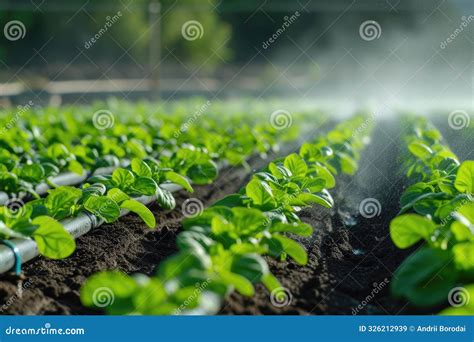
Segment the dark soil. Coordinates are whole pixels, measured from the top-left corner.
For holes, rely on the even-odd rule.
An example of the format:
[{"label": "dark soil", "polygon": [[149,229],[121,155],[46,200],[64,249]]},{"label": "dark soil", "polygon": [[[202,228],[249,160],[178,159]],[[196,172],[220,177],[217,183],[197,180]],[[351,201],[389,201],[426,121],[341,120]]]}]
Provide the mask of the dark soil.
[{"label": "dark soil", "polygon": [[[310,262],[302,268],[290,260],[282,261],[268,260],[272,272],[276,275],[288,292],[288,301],[282,305],[272,302],[270,293],[259,284],[256,293],[251,299],[234,293],[226,300],[220,314],[383,314],[401,314],[428,313],[414,309],[404,300],[393,298],[390,294],[390,285],[394,272],[401,263],[413,250],[399,250],[392,244],[389,234],[389,223],[397,214],[399,207],[398,201],[405,186],[405,178],[399,167],[399,138],[404,131],[397,123],[390,121],[378,124],[373,134],[373,141],[362,154],[359,171],[354,177],[339,176],[337,187],[332,190],[336,205],[332,210],[314,206],[301,212],[302,220],[315,227],[315,232],[311,238],[301,240],[308,250]],[[125,217],[116,223],[102,226],[77,240],[77,251],[67,260],[53,261],[40,258],[24,266],[23,292],[20,299],[18,288],[21,284],[16,277],[3,275],[0,279],[0,313],[7,314],[97,314],[102,313],[82,307],[79,298],[79,289],[87,277],[100,270],[117,269],[127,273],[137,273],[151,274],[162,260],[177,251],[175,242],[182,218],[181,205],[188,197],[198,198],[206,206],[228,194],[239,190],[248,180],[249,172],[240,167],[224,170],[214,185],[197,187],[194,194],[177,193],[177,208],[167,214],[152,206],[159,226],[154,230],[146,229],[139,219],[132,215]],[[376,199],[380,204],[374,215],[362,215],[359,209],[361,201],[368,198]],[[266,160],[255,158],[249,162],[253,171],[266,164]],[[281,153],[286,155],[294,146]]]},{"label": "dark soil", "polygon": [[[399,206],[398,201],[405,185],[403,174],[397,169],[398,159],[399,137],[404,129],[397,129],[397,122],[387,122],[378,125],[373,133],[373,141],[362,154],[360,168],[355,177],[339,177],[337,186],[332,193],[335,199],[336,207],[330,210],[320,207],[312,207],[301,214],[302,220],[310,224],[315,228],[315,232],[311,238],[302,240],[309,253],[309,263],[302,268],[290,260],[282,262],[269,259],[270,268],[286,289],[287,299],[284,303],[271,302],[272,295],[260,284],[254,297],[248,298],[234,293],[226,301],[220,314],[245,314],[249,315],[268,314],[390,314],[415,313],[406,301],[396,299],[390,296],[390,283],[394,272],[411,251],[400,251],[392,244],[389,234],[389,223],[397,214]],[[371,218],[362,216],[359,211],[359,204],[366,198],[375,198],[380,204],[379,214]]]},{"label": "dark soil", "polygon": [[[176,194],[176,209],[165,213],[156,206],[149,207],[155,215],[157,222],[157,229],[149,230],[137,216],[131,215],[122,218],[116,223],[103,225],[81,237],[77,241],[77,249],[71,257],[63,260],[49,260],[40,257],[24,265],[22,279],[10,274],[0,275],[0,314],[34,315],[95,314],[102,313],[81,306],[78,292],[85,279],[97,271],[117,269],[127,273],[142,273],[151,275],[161,261],[177,251],[175,241],[181,227],[180,223],[183,218],[182,205],[187,198],[198,198],[206,207],[226,195],[237,191],[248,182],[251,172],[267,164],[269,160],[256,157],[249,160],[247,167],[229,167],[221,171],[217,180],[210,186],[196,186],[193,195],[181,191]],[[272,153],[271,159],[294,151],[298,144],[288,144],[283,151]]]}]

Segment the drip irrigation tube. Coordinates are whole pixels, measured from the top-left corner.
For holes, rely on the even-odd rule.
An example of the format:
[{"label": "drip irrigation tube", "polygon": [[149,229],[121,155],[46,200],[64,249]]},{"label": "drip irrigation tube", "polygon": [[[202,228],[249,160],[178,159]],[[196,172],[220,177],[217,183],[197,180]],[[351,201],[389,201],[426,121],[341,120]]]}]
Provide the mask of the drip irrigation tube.
[{"label": "drip irrigation tube", "polygon": [[[72,185],[80,184],[85,181],[90,177],[89,173],[85,171],[82,175],[70,172],[64,173],[57,176],[51,179],[51,182],[59,186]],[[118,166],[112,166],[99,168],[92,175],[100,175],[111,174]],[[36,193],[40,195],[46,194],[50,187],[47,183],[43,182],[38,185],[35,189]],[[0,192],[0,205],[5,205],[10,198],[8,194],[4,192]],[[17,195],[19,199],[23,198],[28,194],[22,193]]]},{"label": "drip irrigation tube", "polygon": [[[16,266],[18,259],[23,263],[27,262],[40,255],[36,243],[33,239],[17,239],[8,240],[17,248],[14,249],[9,246],[0,244],[0,274],[7,272]],[[101,225],[105,222],[98,217],[92,214],[84,212],[73,218],[68,218],[61,221],[61,223],[68,232],[76,239],[93,229]],[[280,154],[284,154],[294,149],[293,143],[299,146],[304,140],[300,137],[296,142],[285,144],[283,148],[278,150]],[[182,187],[173,183],[166,183],[159,186],[173,193],[182,189]],[[156,200],[156,196],[142,196],[135,199],[145,205],[149,204]],[[227,162],[218,163],[218,171],[229,165]],[[121,209],[120,217],[127,215],[130,211],[125,209]],[[107,170],[97,169],[96,174],[100,170],[101,174],[107,174]],[[67,178],[62,178],[59,182],[65,182]],[[48,188],[45,186],[44,191],[46,192]],[[108,174],[112,172],[109,167]],[[64,184],[55,183],[59,185],[66,185]],[[83,176],[76,175],[78,178]]]},{"label": "drip irrigation tube", "polygon": [[[10,241],[17,249],[16,254],[11,247],[4,245],[0,245],[0,273],[6,272],[15,267],[18,258],[24,263],[31,260],[40,254],[39,253],[36,242],[31,239],[11,239]],[[104,223],[104,221],[98,217],[94,215],[86,213],[81,213],[76,217],[63,220],[61,222],[65,229],[76,239]],[[147,205],[153,202],[157,198],[154,196],[142,196],[134,199],[146,205]],[[175,192],[182,189],[182,187],[175,184],[163,184],[160,187],[171,192]],[[120,217],[127,215],[129,210],[122,209],[121,212]]]}]

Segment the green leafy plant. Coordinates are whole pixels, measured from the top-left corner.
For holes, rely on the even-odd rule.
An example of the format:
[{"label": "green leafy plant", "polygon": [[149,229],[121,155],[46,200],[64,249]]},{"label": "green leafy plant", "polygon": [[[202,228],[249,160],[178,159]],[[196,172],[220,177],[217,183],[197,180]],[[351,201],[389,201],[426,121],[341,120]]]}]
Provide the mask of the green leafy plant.
[{"label": "green leafy plant", "polygon": [[[98,273],[87,280],[81,291],[81,298],[84,305],[95,306],[93,295],[100,287],[108,287],[120,299],[105,309],[112,314],[175,314],[215,304],[215,298],[221,298],[234,290],[249,297],[254,294],[255,283],[262,283],[270,292],[282,286],[271,272],[263,256],[268,256],[282,260],[290,258],[300,265],[306,265],[309,256],[295,236],[307,237],[313,234],[312,227],[302,222],[297,214],[302,208],[316,204],[328,208],[332,207],[333,200],[327,189],[335,186],[335,176],[338,172],[353,174],[357,166],[358,154],[370,129],[363,134],[355,135],[356,128],[364,121],[364,117],[356,117],[336,127],[323,138],[303,145],[298,154],[294,153],[271,163],[263,170],[254,174],[252,178],[240,192],[223,198],[194,218],[188,218],[183,223],[184,231],[178,235],[177,242],[179,253],[163,262],[159,267],[155,277],[149,278],[142,275],[129,276],[115,271]],[[123,282],[130,291],[124,289],[123,285],[113,285],[113,282]],[[147,293],[146,301],[142,293]],[[196,285],[200,290],[196,294]],[[158,288],[156,293],[151,290]]]},{"label": "green leafy plant", "polygon": [[[395,274],[392,284],[392,291],[395,295],[405,297],[418,306],[431,306],[445,303],[451,290],[457,285],[474,281],[474,204],[473,193],[474,161],[459,162],[456,156],[442,142],[441,134],[424,120],[420,119],[412,122],[413,132],[406,136],[407,154],[405,164],[407,175],[412,183],[403,193],[400,201],[401,213],[390,223],[390,235],[395,245],[400,248],[409,248],[423,241],[423,246],[406,259]],[[472,309],[463,307],[458,311],[473,313]],[[457,313],[456,308],[447,309],[444,313]]]}]

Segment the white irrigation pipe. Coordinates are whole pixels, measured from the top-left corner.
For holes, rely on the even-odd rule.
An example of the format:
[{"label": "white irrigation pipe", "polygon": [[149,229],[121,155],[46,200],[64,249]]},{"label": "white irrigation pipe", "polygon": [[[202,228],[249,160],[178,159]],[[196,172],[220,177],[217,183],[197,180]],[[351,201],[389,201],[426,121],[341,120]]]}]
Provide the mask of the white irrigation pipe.
[{"label": "white irrigation pipe", "polygon": [[[77,217],[65,219],[61,221],[64,227],[75,239],[87,233],[91,230],[101,225],[105,222],[95,215],[88,213],[80,213]],[[199,306],[193,309],[186,309],[181,312],[182,315],[209,315],[216,314],[220,309],[222,300],[218,295],[205,290],[202,294],[202,300]],[[39,255],[39,251],[36,242],[31,239],[14,239],[9,240],[16,249],[17,254],[21,259],[21,264],[30,261]],[[0,244],[0,274],[4,273],[15,267],[16,261],[16,256],[11,247]],[[160,187],[173,193],[182,189],[182,187],[176,184],[169,183],[160,185]],[[142,196],[134,199],[146,205],[156,201],[156,196]],[[288,150],[291,150],[293,144],[288,143],[284,145],[283,154]],[[120,217],[127,215],[130,211],[125,209],[121,209]],[[228,165],[227,161],[218,165],[219,170]]]},{"label": "white irrigation pipe", "polygon": [[[76,217],[63,220],[61,222],[65,229],[76,239],[104,223],[104,221],[98,217],[91,214],[81,213]],[[36,243],[33,239],[11,239],[10,241],[17,249],[17,253],[20,258],[22,264],[31,260],[40,254]],[[6,272],[14,267],[16,262],[16,258],[15,254],[11,248],[5,245],[0,245],[0,273]],[[146,205],[147,205],[156,200],[156,196],[142,196],[134,199]],[[182,189],[182,187],[175,184],[163,184],[160,187],[171,192],[175,192]],[[120,217],[128,214],[129,210],[121,209]]]},{"label": "white irrigation pipe", "polygon": [[[59,186],[72,185],[79,184],[87,180],[90,176],[86,171],[81,175],[70,172],[64,173],[57,176],[51,179],[52,183]],[[98,175],[111,174],[118,166],[111,166],[109,167],[104,167],[96,169],[92,175]],[[38,185],[35,189],[36,193],[40,195],[46,194],[50,187],[47,183],[43,182]],[[8,194],[4,192],[0,192],[0,205],[4,205],[8,202],[9,198]],[[28,194],[22,193],[17,195],[19,199],[23,198]]]},{"label": "white irrigation pipe", "polygon": [[[16,258],[20,256],[21,264],[30,261],[39,255],[39,251],[36,242],[31,239],[13,239],[9,241],[15,246],[17,255],[13,252],[12,248],[8,246],[0,244],[0,274],[4,273],[12,269],[16,264]],[[105,222],[95,215],[88,213],[80,213],[77,217],[65,219],[61,221],[64,227],[75,239],[87,233],[91,230],[101,225]],[[204,291],[199,306],[193,309],[186,309],[176,314],[187,315],[212,315],[217,313],[220,309],[222,305],[222,298],[212,292]],[[160,185],[160,187],[173,193],[182,189],[182,187],[176,184],[169,183]],[[134,199],[146,205],[156,201],[156,196],[142,196]],[[121,209],[120,217],[127,215],[130,211],[125,209]],[[284,151],[293,149],[290,142],[285,145]],[[229,164],[225,162],[217,166],[220,170]],[[55,184],[61,185],[56,180]],[[79,181],[75,184],[82,182],[83,181]]]}]

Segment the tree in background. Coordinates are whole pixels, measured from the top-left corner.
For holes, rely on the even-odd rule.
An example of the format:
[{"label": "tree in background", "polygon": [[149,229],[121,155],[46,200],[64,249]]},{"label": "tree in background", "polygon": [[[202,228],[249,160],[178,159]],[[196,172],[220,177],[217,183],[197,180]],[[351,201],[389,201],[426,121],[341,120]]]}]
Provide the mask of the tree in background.
[{"label": "tree in background", "polygon": [[[83,51],[91,61],[99,65],[113,64],[126,50],[126,55],[121,61],[132,59],[144,66],[148,61],[148,50],[150,43],[150,23],[148,10],[151,0],[118,1],[104,0],[71,0],[65,1],[53,0],[35,4],[27,0],[11,0],[0,3],[0,22],[2,30],[6,23],[13,20],[20,20],[26,28],[26,34],[23,39],[12,42],[2,36],[0,40],[0,59],[4,64],[13,69],[28,62],[27,68],[51,68],[56,64],[67,64],[77,56],[79,50]],[[161,0],[162,9],[161,32],[161,46],[165,53],[169,50],[183,63],[203,66],[203,70],[212,70],[232,55],[227,43],[231,35],[231,27],[222,21],[215,9],[219,0]],[[203,28],[199,39],[191,40],[183,39],[182,28],[188,21],[197,21]],[[116,15],[120,11],[120,18],[93,44],[87,44],[106,24],[110,17]],[[46,47],[41,50],[41,58],[29,59],[46,43]],[[80,64],[82,56],[74,61]]]}]

